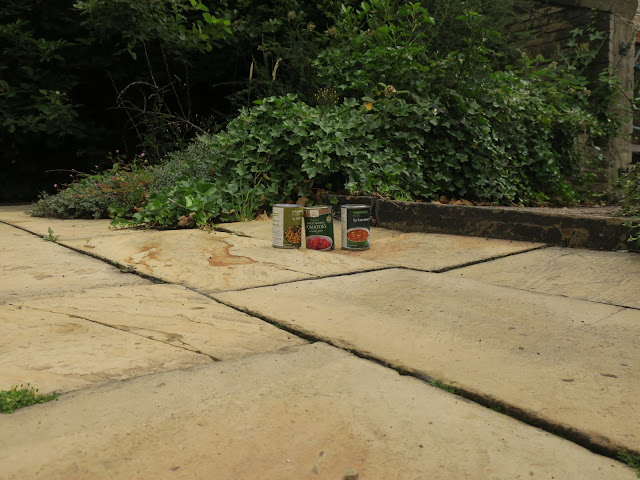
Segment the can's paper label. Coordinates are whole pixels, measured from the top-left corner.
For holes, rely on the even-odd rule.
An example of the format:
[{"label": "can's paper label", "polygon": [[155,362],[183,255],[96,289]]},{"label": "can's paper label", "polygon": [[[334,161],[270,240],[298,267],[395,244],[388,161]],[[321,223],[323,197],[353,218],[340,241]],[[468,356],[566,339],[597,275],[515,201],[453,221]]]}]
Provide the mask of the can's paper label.
[{"label": "can's paper label", "polygon": [[330,206],[327,207],[324,206],[320,207],[308,207],[304,209],[304,216],[305,234],[306,238],[305,243],[307,249],[320,250],[326,251],[329,250],[334,250],[334,234],[332,210]]},{"label": "can's paper label", "polygon": [[342,242],[342,248],[350,250],[365,250],[370,248],[370,207],[366,205],[342,205],[341,210]]},{"label": "can's paper label", "polygon": [[302,206],[298,205],[275,205],[273,208],[273,246],[283,248],[297,248],[301,246],[302,230]]}]

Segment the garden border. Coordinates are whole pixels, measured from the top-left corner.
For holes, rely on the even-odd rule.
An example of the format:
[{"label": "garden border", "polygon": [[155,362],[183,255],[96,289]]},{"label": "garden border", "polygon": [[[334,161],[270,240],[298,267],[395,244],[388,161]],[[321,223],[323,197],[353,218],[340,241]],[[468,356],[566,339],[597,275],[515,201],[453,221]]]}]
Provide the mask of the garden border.
[{"label": "garden border", "polygon": [[629,250],[640,251],[628,244],[629,230],[623,224],[633,219],[626,217],[614,217],[536,212],[509,207],[456,205],[418,202],[401,202],[367,196],[324,195],[323,200],[337,208],[344,203],[356,203],[370,205],[377,226],[400,231],[462,235],[544,243],[551,245],[606,250]]}]

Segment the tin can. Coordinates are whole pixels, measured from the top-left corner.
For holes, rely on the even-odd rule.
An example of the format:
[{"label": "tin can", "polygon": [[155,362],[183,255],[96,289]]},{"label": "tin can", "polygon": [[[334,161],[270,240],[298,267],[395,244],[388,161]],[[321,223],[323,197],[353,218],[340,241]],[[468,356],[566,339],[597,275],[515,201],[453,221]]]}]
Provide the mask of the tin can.
[{"label": "tin can", "polygon": [[349,250],[368,250],[370,247],[370,206],[366,205],[345,204],[341,206],[342,249]]},{"label": "tin can", "polygon": [[302,220],[303,206],[296,204],[277,204],[273,206],[273,246],[277,248],[299,248],[301,245],[302,229]]},{"label": "tin can", "polygon": [[330,250],[334,250],[334,233],[332,211],[332,206],[321,206],[305,207],[303,213],[306,239],[305,243],[307,249],[326,251]]}]

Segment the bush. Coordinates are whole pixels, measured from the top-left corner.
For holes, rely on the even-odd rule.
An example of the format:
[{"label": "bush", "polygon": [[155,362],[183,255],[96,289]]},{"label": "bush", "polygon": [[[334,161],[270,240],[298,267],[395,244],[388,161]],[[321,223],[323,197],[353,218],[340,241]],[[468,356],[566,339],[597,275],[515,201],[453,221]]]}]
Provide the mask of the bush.
[{"label": "bush", "polygon": [[151,176],[151,170],[129,166],[121,167],[116,163],[111,170],[89,175],[80,175],[79,178],[54,195],[43,193],[38,200],[32,207],[30,214],[34,216],[64,218],[108,218],[111,206],[117,208],[124,214],[132,215],[146,200]]},{"label": "bush", "polygon": [[259,209],[287,200],[309,199],[319,190],[347,190],[353,193],[375,194],[401,200],[438,198],[443,195],[500,203],[534,203],[554,198],[570,201],[576,194],[569,179],[575,179],[581,153],[577,139],[582,136],[594,138],[607,133],[595,114],[590,113],[587,82],[575,65],[521,57],[513,65],[499,68],[505,57],[494,48],[502,42],[500,35],[485,29],[486,19],[472,11],[456,17],[460,31],[469,31],[461,49],[433,50],[432,18],[420,4],[398,4],[385,0],[373,0],[355,9],[344,6],[342,18],[325,33],[330,44],[314,61],[318,82],[325,86],[316,93],[314,107],[293,93],[257,100],[216,135],[203,134],[185,150],[172,154],[167,162],[151,171],[149,197],[144,205],[120,203],[113,205],[114,225],[124,226],[144,224],[161,228],[201,225],[222,221],[251,219]]},{"label": "bush", "polygon": [[[635,217],[640,217],[640,165],[636,164],[621,180],[621,189],[623,194],[622,201],[622,206],[620,210],[623,215]],[[629,228],[629,243],[635,244],[636,248],[640,248],[640,222],[630,221],[624,224]]]}]

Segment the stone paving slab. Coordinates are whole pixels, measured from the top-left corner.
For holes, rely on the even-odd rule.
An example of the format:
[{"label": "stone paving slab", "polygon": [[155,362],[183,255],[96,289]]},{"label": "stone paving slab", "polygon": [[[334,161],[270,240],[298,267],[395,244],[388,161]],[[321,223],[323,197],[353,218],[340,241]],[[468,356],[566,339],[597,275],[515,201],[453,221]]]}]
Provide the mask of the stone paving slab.
[{"label": "stone paving slab", "polygon": [[20,305],[0,305],[0,389],[7,389],[12,386],[30,384],[39,389],[41,393],[63,392],[155,373],[211,363],[211,359],[207,356],[134,335],[73,316]]},{"label": "stone paving slab", "polygon": [[209,298],[175,285],[147,285],[139,286],[93,289],[79,294],[30,298],[16,304],[36,312],[53,312],[75,318],[81,318],[186,350],[205,354],[218,360],[225,360],[241,356],[275,350],[289,346],[304,344],[304,340],[262,321],[216,302]]},{"label": "stone paving slab", "polygon": [[497,260],[488,264],[475,265],[447,273],[453,277],[477,279],[489,283],[545,293],[640,309],[640,253],[594,251],[553,247]]},{"label": "stone paving slab", "polygon": [[527,415],[571,431],[583,432],[593,443],[612,449],[640,451],[640,417],[633,415],[640,397],[640,351],[637,347],[640,336],[640,311],[491,285],[471,280],[424,272],[391,269],[381,271],[254,289],[249,292],[231,292],[215,295],[221,301],[345,348],[356,350],[398,367],[439,380],[491,401],[515,407]]},{"label": "stone paving slab", "polygon": [[[373,249],[366,251],[344,251],[339,248],[331,252],[313,252],[303,248],[296,253],[292,250],[272,249],[272,225],[270,220],[264,219],[251,222],[240,222],[218,225],[218,231],[211,234],[218,239],[228,238],[225,244],[216,245],[223,257],[228,256],[224,251],[232,240],[233,248],[232,255],[240,257],[244,256],[257,261],[248,269],[242,259],[220,259],[221,267],[232,266],[234,270],[255,271],[255,281],[230,283],[228,271],[216,276],[215,284],[220,286],[212,290],[199,284],[201,291],[211,293],[217,291],[265,285],[259,279],[272,278],[271,284],[299,279],[369,270],[391,266],[399,266],[429,271],[440,270],[539,248],[543,244],[439,234],[405,233],[379,228],[372,228]],[[109,220],[65,220],[31,217],[23,213],[27,206],[17,207],[0,207],[0,219],[45,236],[50,226],[60,243],[123,263],[132,263],[142,272],[185,285],[184,279],[176,280],[176,274],[167,272],[163,265],[152,261],[141,251],[135,251],[127,256],[118,254],[121,248],[114,245],[135,245],[140,243],[127,237],[116,240],[111,237],[127,234],[145,238],[153,236],[156,243],[161,240],[174,243],[169,237],[184,233],[131,230],[109,230]],[[334,224],[336,243],[340,246],[340,222],[336,220]],[[200,231],[188,230],[193,238],[205,237]],[[189,247],[194,251],[199,248],[193,239]],[[232,233],[234,237],[224,237],[225,232]],[[207,279],[204,283],[210,285],[213,279]],[[291,272],[284,272],[278,266],[285,268]],[[299,272],[298,276],[291,276],[293,272]],[[181,252],[171,251],[172,256]],[[233,266],[224,264],[233,261]],[[260,240],[253,243],[250,239]]]},{"label": "stone paving slab", "polygon": [[[542,247],[544,244],[516,241],[440,234],[404,233],[382,228],[372,228],[371,236],[372,248],[367,251],[345,251],[340,248],[341,223],[337,220],[334,224],[334,232],[337,248],[334,252],[322,252],[328,255],[340,255],[372,261],[389,266],[397,266],[428,271],[436,271],[522,252]],[[218,226],[225,231],[271,242],[271,222],[261,221],[231,223]]]},{"label": "stone paving slab", "polygon": [[117,285],[139,285],[149,283],[135,275],[124,275],[117,269],[99,260],[80,255],[62,246],[7,225],[0,223],[0,304],[27,295],[39,295],[67,291],[76,291],[100,286]]},{"label": "stone paving slab", "polygon": [[190,229],[167,231],[140,231],[121,236],[100,236],[87,239],[71,239],[65,242],[76,249],[126,265],[132,265],[139,271],[166,281],[194,288],[203,293],[213,293],[331,275],[385,268],[382,264],[361,259],[335,255],[326,255],[322,252],[307,250],[287,250],[273,248],[270,242],[223,233]]},{"label": "stone paving slab", "polygon": [[635,472],[617,461],[595,455],[571,443],[454,396],[409,377],[403,377],[390,370],[320,343],[273,353],[258,355],[186,370],[162,373],[63,395],[58,401],[23,409],[3,417],[0,432],[0,476],[4,479],[45,478],[49,480],[98,479],[201,478],[230,479],[343,479],[347,472],[357,472],[361,480],[476,479],[634,479]]},{"label": "stone paving slab", "polygon": [[39,235],[47,235],[49,227],[53,230],[53,234],[59,237],[59,240],[65,240],[71,238],[86,238],[98,235],[121,235],[137,231],[133,229],[109,229],[110,220],[106,219],[61,219],[53,218],[33,217],[25,213],[30,209],[31,205],[18,205],[16,206],[0,206],[0,221],[16,226]]}]

